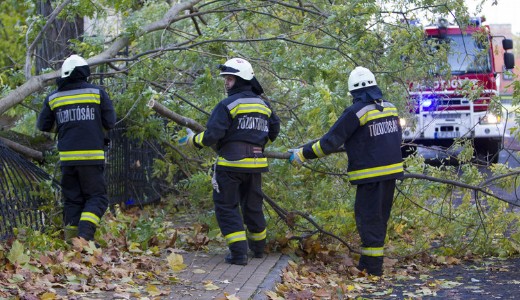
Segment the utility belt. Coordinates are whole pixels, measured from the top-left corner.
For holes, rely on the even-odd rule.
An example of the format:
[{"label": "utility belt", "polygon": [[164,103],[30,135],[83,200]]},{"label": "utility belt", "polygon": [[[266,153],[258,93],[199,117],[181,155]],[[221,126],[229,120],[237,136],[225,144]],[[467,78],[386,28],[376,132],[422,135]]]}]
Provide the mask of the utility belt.
[{"label": "utility belt", "polygon": [[246,158],[264,158],[263,152],[263,148],[259,146],[248,143],[242,142],[230,142],[223,145],[218,151],[218,155],[230,161],[234,161],[239,160]]}]

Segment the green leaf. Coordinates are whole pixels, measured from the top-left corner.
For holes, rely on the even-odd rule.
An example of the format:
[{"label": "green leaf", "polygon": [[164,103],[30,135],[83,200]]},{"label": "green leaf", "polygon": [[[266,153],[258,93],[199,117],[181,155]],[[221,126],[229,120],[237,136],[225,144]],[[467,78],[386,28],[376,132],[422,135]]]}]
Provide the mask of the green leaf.
[{"label": "green leaf", "polygon": [[27,254],[24,253],[24,246],[17,240],[15,240],[11,248],[7,257],[10,262],[15,265],[22,265],[29,262],[30,258]]}]

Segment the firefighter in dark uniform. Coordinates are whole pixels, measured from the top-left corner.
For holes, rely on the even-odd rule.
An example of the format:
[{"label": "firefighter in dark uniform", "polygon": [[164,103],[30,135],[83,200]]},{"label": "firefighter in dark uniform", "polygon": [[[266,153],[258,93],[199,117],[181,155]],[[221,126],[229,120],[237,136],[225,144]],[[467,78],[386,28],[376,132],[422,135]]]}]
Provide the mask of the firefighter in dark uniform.
[{"label": "firefighter in dark uniform", "polygon": [[264,91],[255,77],[251,64],[246,60],[239,58],[229,59],[224,65],[219,65],[220,75],[224,77],[228,97],[221,101],[215,106],[207,123],[205,131],[195,135],[191,132],[185,137],[179,140],[180,144],[201,148],[205,146],[215,146],[218,153],[213,180],[214,189],[213,196],[216,217],[221,231],[231,252],[225,258],[226,263],[244,265],[248,263],[248,247],[253,253],[253,257],[259,258],[263,256],[266,240],[266,222],[263,212],[263,198],[261,173],[268,171],[268,163],[263,151],[267,142],[276,140],[280,129],[280,121],[268,102],[264,101],[260,96]]},{"label": "firefighter in dark uniform", "polygon": [[383,272],[383,266],[384,245],[388,221],[392,205],[396,180],[403,176],[403,167],[400,147],[402,138],[397,109],[394,105],[387,101],[382,99],[382,94],[371,71],[363,67],[356,67],[350,74],[348,82],[349,91],[353,97],[353,103],[350,107],[346,108],[340,117],[324,136],[315,143],[310,143],[301,148],[292,150],[290,162],[298,167],[307,159],[320,158],[333,152],[343,145],[348,157],[348,166],[347,173],[351,184],[357,185],[355,201],[355,216],[357,229],[361,239],[361,254],[358,269],[365,270],[370,274],[380,276]]},{"label": "firefighter in dark uniform", "polygon": [[72,55],[64,61],[61,71],[61,78],[57,79],[57,90],[48,95],[45,100],[37,122],[37,127],[42,131],[57,131],[58,137],[58,149],[62,174],[61,183],[62,193],[64,200],[64,210],[65,240],[69,241],[72,237],[80,237],[86,240],[93,240],[96,229],[108,206],[107,187],[104,176],[106,139],[104,130],[108,130],[114,127],[116,119],[115,111],[108,95],[102,88],[87,82],[90,71],[87,61],[78,55]]}]

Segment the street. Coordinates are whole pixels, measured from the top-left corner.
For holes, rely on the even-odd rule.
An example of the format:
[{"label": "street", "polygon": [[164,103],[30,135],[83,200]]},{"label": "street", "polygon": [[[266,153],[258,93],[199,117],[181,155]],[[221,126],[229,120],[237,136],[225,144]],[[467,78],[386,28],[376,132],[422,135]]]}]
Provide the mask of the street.
[{"label": "street", "polygon": [[[515,113],[510,106],[505,109],[504,116],[505,128],[504,147],[499,154],[498,163],[502,163],[507,165],[511,168],[516,168],[520,167],[520,142],[510,135],[510,128],[517,126],[515,120]],[[428,164],[436,165],[440,165],[442,162],[450,164],[449,156],[456,157],[459,150],[455,150],[448,152],[444,149],[434,147],[418,147],[417,151],[421,156],[425,158]],[[501,189],[494,187],[491,188],[499,197],[516,206],[520,206],[520,181],[512,192],[507,192]],[[481,173],[486,173],[489,177],[491,174],[488,166],[481,166],[479,169]],[[455,164],[456,164],[456,160],[450,160]]]}]

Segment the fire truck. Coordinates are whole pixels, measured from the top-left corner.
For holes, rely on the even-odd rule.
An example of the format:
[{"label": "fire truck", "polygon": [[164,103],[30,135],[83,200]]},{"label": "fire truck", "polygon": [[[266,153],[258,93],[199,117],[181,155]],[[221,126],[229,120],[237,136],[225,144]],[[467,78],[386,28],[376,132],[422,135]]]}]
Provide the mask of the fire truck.
[{"label": "fire truck", "polygon": [[501,120],[501,116],[492,114],[489,110],[489,103],[499,95],[499,86],[498,82],[504,70],[500,69],[495,61],[493,38],[502,38],[503,58],[505,69],[512,69],[514,65],[514,55],[506,51],[513,49],[513,43],[511,39],[492,36],[488,25],[482,25],[482,19],[476,18],[471,20],[471,25],[462,28],[441,19],[438,24],[424,27],[426,37],[425,46],[431,51],[444,49],[447,60],[431,66],[432,79],[419,82],[412,82],[409,86],[409,101],[412,119],[401,119],[403,130],[403,158],[415,152],[417,145],[445,147],[449,149],[457,139],[471,139],[476,155],[485,159],[488,163],[498,161],[498,154],[503,144],[504,124]]}]

